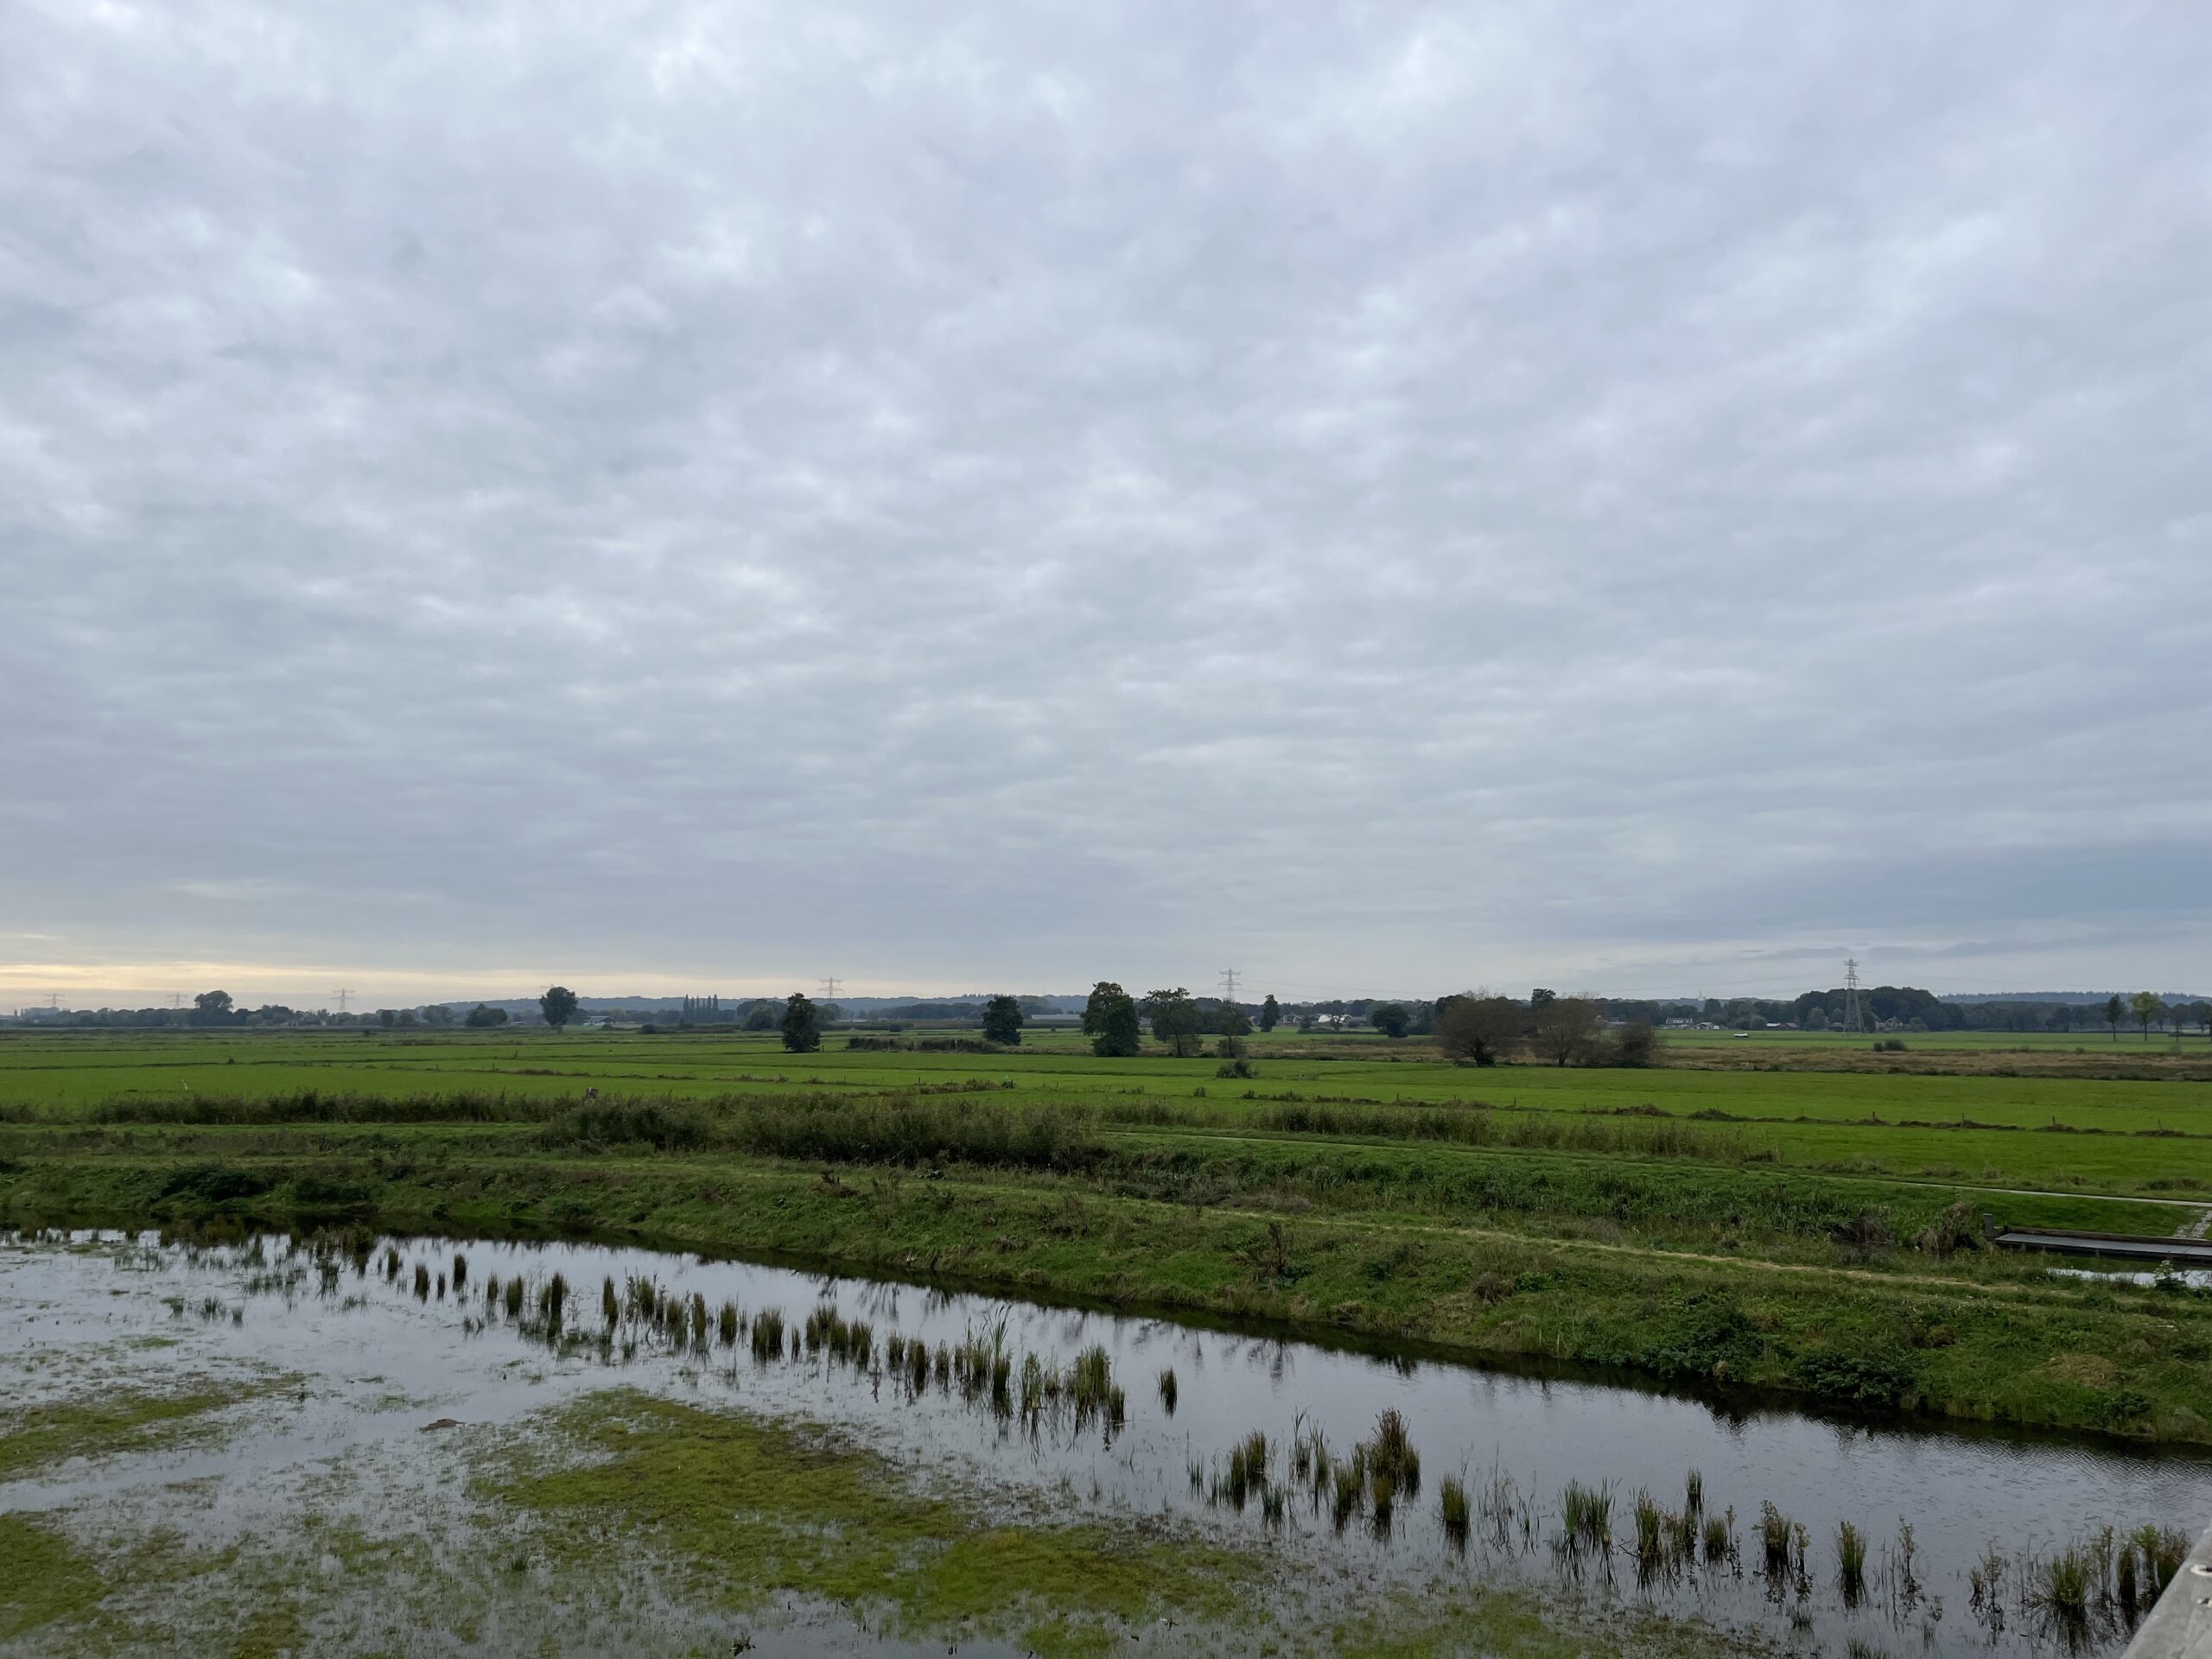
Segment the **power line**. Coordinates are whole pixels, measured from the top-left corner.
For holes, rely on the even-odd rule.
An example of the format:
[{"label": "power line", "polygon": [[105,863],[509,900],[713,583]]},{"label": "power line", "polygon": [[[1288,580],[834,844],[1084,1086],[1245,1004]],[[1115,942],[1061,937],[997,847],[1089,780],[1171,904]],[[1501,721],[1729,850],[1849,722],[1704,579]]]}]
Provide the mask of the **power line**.
[{"label": "power line", "polygon": [[348,988],[339,988],[333,992],[338,1000],[339,1012],[342,1014],[346,1012],[347,999],[351,994]]},{"label": "power line", "polygon": [[1237,1000],[1238,970],[1233,968],[1224,968],[1220,972],[1224,1003],[1234,1004]]},{"label": "power line", "polygon": [[1846,988],[1847,997],[1846,1020],[1849,1029],[1855,1033],[1863,1029],[1859,992],[1858,965],[1855,957],[1847,959]]},{"label": "power line", "polygon": [[838,994],[839,988],[842,982],[835,975],[823,977],[822,983],[822,995],[825,1001],[834,1001]]}]

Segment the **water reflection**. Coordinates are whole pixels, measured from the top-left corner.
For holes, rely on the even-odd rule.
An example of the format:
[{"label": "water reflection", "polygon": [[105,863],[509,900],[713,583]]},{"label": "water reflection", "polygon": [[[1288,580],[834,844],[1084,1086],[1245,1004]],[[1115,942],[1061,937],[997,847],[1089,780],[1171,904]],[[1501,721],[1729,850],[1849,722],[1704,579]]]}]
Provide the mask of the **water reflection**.
[{"label": "water reflection", "polygon": [[[396,1377],[461,1421],[505,1421],[617,1373],[647,1388],[703,1392],[849,1429],[922,1471],[985,1471],[1123,1513],[1182,1515],[1357,1578],[1418,1583],[1442,1571],[1481,1580],[1562,1581],[1658,1609],[1937,1651],[2115,1651],[2177,1555],[2177,1535],[2212,1516],[2212,1463],[2046,1440],[1841,1424],[1570,1381],[1520,1376],[893,1283],[620,1249],[334,1234],[220,1242],[112,1238],[97,1261],[31,1242],[8,1253],[10,1296],[96,1296],[96,1273],[145,1283],[168,1319],[210,1344],[304,1371]],[[92,1474],[0,1486],[0,1509],[52,1503]],[[316,1427],[315,1446],[401,1429],[341,1419]],[[513,1368],[524,1353],[550,1368],[524,1386]],[[219,1454],[277,1459],[281,1444]]]}]

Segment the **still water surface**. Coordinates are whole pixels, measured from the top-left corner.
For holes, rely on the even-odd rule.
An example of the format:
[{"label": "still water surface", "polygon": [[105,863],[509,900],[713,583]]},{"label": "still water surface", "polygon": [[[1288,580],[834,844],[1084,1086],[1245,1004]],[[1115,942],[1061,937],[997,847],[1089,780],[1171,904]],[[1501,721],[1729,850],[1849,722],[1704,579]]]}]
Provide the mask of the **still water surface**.
[{"label": "still water surface", "polygon": [[[0,1319],[15,1355],[0,1380],[0,1410],[80,1395],[84,1386],[146,1386],[162,1375],[245,1364],[302,1379],[245,1432],[213,1444],[72,1462],[0,1484],[0,1510],[62,1510],[191,1489],[199,1525],[245,1537],[270,1522],[261,1499],[291,1475],[364,1451],[401,1461],[437,1456],[426,1421],[505,1425],[617,1381],[661,1394],[835,1426],[908,1468],[975,1490],[1040,1492],[1065,1513],[1164,1514],[1284,1554],[1339,1590],[1459,1573],[1554,1586],[1843,1649],[1853,1637],[1888,1653],[2115,1653],[2126,1637],[2116,1615],[2085,1631],[2056,1630],[2021,1599],[2034,1561],[2102,1523],[2199,1530],[2212,1516],[2212,1459],[1996,1433],[1842,1424],[1778,1409],[1739,1410],[1588,1381],[1548,1380],[1122,1315],[630,1249],[442,1239],[378,1239],[366,1260],[316,1258],[292,1239],[199,1249],[117,1234],[0,1244]],[[884,1363],[890,1338],[936,1348],[977,1337],[1059,1372],[1093,1344],[1104,1348],[1128,1401],[1123,1425],[1050,1413],[1032,1427],[955,1384],[916,1389]],[[626,1315],[612,1338],[601,1342],[600,1287],[607,1278],[757,1315],[774,1309],[794,1332],[817,1309],[872,1327],[865,1365],[816,1353],[759,1363],[746,1343],[674,1348]],[[1343,1527],[1291,1472],[1288,1447],[1313,1434],[1342,1458],[1388,1409],[1402,1414],[1422,1464],[1422,1485],[1382,1529],[1363,1511]],[[1640,1575],[1628,1548],[1637,1491],[1680,1510],[1690,1471],[1700,1472],[1707,1513],[1733,1510],[1740,1560],[1690,1560]],[[1293,1489],[1278,1516],[1229,1503],[1217,1490],[1229,1452],[1256,1429],[1272,1441],[1271,1478]],[[1569,1481],[1611,1487],[1613,1549],[1568,1558],[1557,1548],[1560,1495]],[[483,1285],[523,1277],[532,1310],[555,1273],[571,1288],[563,1342],[486,1309]],[[1805,1569],[1777,1582],[1760,1573],[1751,1528],[1765,1502],[1805,1529]],[[819,1609],[792,1613],[800,1651],[901,1651]],[[1834,1538],[1847,1520],[1871,1538],[1868,1589],[1852,1606],[1837,1582]],[[1436,1498],[1447,1475],[1494,1502],[1463,1545],[1446,1535]],[[2012,1563],[2003,1589],[1977,1609],[1971,1574],[1993,1545]],[[1900,1586],[1899,1522],[1913,1528],[1916,1595]],[[1172,1413],[1158,1385],[1166,1370],[1177,1377]],[[466,1255],[467,1286],[441,1285]],[[432,1275],[433,1294],[417,1295],[416,1267]]]}]

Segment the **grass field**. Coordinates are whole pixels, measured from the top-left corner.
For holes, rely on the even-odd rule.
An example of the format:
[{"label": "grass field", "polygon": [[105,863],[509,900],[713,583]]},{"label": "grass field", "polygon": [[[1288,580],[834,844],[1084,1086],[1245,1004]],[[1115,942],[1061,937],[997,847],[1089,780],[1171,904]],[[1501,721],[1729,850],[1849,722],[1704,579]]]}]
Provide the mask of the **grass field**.
[{"label": "grass field", "polygon": [[2189,1055],[2113,1076],[2109,1056],[2052,1049],[2017,1067],[1993,1049],[1912,1050],[1893,1068],[1863,1046],[1675,1043],[1657,1069],[1459,1068],[1415,1043],[1298,1035],[1259,1043],[1251,1078],[1219,1077],[1217,1060],[1100,1059],[1061,1032],[1010,1052],[785,1054],[772,1037],[587,1031],[568,1033],[13,1033],[0,1041],[0,1213],[16,1219],[375,1219],[386,1225],[620,1236],[698,1249],[788,1252],[849,1268],[1332,1328],[1476,1355],[1611,1367],[1675,1385],[1783,1390],[1850,1410],[1923,1411],[2174,1440],[2212,1440],[2212,1297],[2052,1274],[2041,1261],[1980,1249],[1980,1221],[2162,1233],[2201,1225],[2212,1198],[2212,1090]]}]

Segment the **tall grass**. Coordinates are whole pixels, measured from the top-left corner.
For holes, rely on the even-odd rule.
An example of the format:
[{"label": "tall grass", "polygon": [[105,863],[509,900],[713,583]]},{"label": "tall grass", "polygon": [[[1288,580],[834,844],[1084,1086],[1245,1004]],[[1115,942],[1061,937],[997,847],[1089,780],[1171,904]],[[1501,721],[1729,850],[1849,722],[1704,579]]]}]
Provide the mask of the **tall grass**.
[{"label": "tall grass", "polygon": [[1465,1550],[1471,1528],[1471,1508],[1466,1487],[1458,1477],[1446,1477],[1439,1484],[1440,1521],[1446,1538],[1456,1550]]},{"label": "tall grass", "polygon": [[1836,1543],[1840,1583],[1847,1606],[1855,1606],[1864,1594],[1866,1547],[1865,1536],[1851,1522],[1840,1523]]}]

